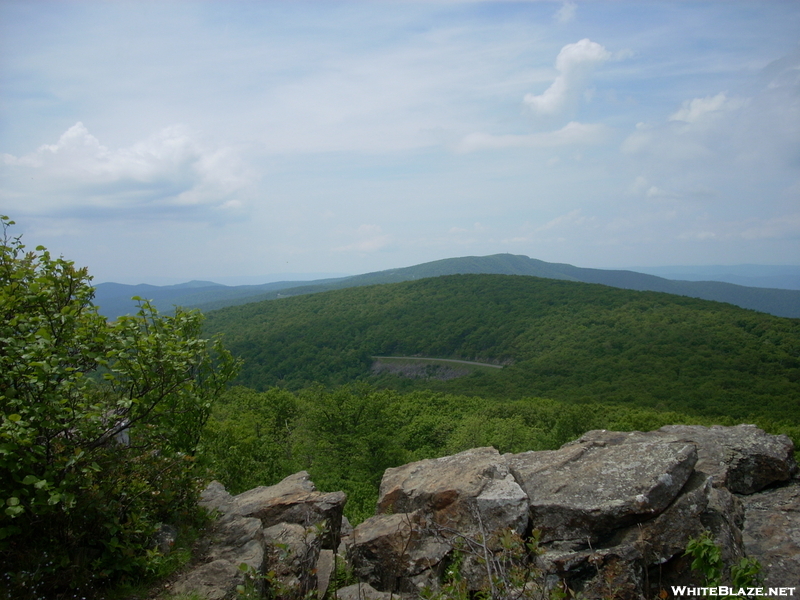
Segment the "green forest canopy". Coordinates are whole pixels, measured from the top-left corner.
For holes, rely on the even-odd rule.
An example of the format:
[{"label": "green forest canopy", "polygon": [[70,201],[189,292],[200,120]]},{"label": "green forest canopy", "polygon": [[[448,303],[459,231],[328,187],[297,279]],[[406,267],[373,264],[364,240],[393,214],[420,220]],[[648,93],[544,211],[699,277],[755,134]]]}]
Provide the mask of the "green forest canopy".
[{"label": "green forest canopy", "polygon": [[[572,402],[611,402],[703,415],[728,416],[738,420],[768,419],[796,424],[800,418],[800,320],[775,317],[725,304],[653,292],[638,292],[596,285],[519,276],[491,275],[454,275],[401,283],[349,289],[225,308],[208,314],[207,332],[223,334],[227,348],[246,361],[239,382],[261,391],[276,386],[296,391],[317,382],[330,386],[361,380],[396,389],[426,389],[500,399],[543,397]],[[501,370],[482,370],[450,381],[404,379],[391,375],[372,376],[370,370],[374,356],[422,356],[484,361],[508,365]]]}]

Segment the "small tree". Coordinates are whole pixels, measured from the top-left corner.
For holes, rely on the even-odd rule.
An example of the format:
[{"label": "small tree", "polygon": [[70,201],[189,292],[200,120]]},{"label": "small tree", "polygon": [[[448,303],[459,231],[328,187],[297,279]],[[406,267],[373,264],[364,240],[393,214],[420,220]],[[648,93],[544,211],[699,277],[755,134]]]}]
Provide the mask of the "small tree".
[{"label": "small tree", "polygon": [[96,311],[88,271],[62,258],[53,259],[42,246],[28,253],[19,238],[10,238],[7,231],[14,222],[3,216],[0,255],[0,562],[7,570],[0,585],[39,589],[44,595],[65,586],[83,586],[124,576],[138,576],[147,568],[150,542],[158,524],[194,507],[198,486],[192,458],[214,398],[235,374],[238,364],[218,343],[200,339],[202,315],[177,309],[174,316],[161,316],[147,301],[141,301],[138,314],[109,323]]}]

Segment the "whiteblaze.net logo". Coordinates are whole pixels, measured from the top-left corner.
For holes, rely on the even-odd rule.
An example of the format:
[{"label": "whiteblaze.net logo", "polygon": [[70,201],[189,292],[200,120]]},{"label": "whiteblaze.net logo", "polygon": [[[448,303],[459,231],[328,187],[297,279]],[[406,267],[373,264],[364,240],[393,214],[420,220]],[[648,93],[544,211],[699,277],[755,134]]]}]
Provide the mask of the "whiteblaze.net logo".
[{"label": "whiteblaze.net logo", "polygon": [[737,588],[728,586],[708,587],[672,586],[673,597],[678,598],[721,597],[737,597],[741,598],[756,597],[784,597],[795,596],[796,587],[743,587]]}]

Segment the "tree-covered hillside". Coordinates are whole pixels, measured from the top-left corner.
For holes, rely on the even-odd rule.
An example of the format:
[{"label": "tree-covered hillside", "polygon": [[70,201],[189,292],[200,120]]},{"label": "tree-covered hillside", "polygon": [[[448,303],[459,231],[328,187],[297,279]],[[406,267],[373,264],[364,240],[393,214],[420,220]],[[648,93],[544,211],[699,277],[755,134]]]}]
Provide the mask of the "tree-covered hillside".
[{"label": "tree-covered hillside", "polygon": [[205,312],[230,306],[275,299],[283,297],[311,294],[339,289],[418,280],[431,277],[460,274],[480,274],[525,275],[543,278],[601,284],[619,288],[643,291],[654,291],[724,302],[778,316],[800,318],[800,291],[789,289],[766,289],[762,287],[747,287],[719,281],[676,281],[633,271],[583,268],[561,263],[550,263],[520,255],[498,254],[484,257],[472,256],[444,259],[402,268],[398,268],[346,277],[308,281],[288,281],[230,287],[213,283],[196,281],[173,286],[129,285],[102,283],[96,287],[96,301],[102,314],[111,319],[124,314],[136,314],[136,302],[130,299],[134,296],[147,298],[162,310],[170,310],[174,305],[199,309]]},{"label": "tree-covered hillside", "polygon": [[[277,386],[298,390],[314,382],[337,384],[362,379],[401,389],[426,389],[499,398],[548,397],[561,400],[615,402],[708,415],[725,415],[742,420],[758,417],[796,422],[800,413],[800,321],[748,311],[730,305],[653,292],[637,292],[590,284],[516,276],[490,275],[457,275],[402,283],[349,289],[228,308],[208,314],[208,333],[223,333],[226,345],[245,362],[240,382],[259,390]],[[370,375],[374,355],[424,356],[486,361],[506,365],[503,369],[475,371],[471,375],[447,381],[405,379],[391,375]]]}]

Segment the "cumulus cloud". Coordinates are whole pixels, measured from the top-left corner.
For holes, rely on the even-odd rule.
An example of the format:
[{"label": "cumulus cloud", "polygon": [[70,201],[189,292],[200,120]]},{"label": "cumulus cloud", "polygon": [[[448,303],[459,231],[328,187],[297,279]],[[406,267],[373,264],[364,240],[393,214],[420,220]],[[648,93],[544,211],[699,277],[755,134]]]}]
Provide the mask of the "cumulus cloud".
[{"label": "cumulus cloud", "polygon": [[749,85],[752,92],[748,97],[731,97],[725,92],[685,100],[661,122],[640,123],[622,144],[622,151],[628,154],[657,159],[651,164],[659,170],[680,169],[682,178],[687,176],[686,168],[693,165],[705,172],[720,172],[730,177],[739,177],[758,169],[761,177],[764,170],[777,171],[788,169],[796,172],[796,158],[800,153],[800,50],[775,61],[762,70],[760,80]]},{"label": "cumulus cloud", "polygon": [[609,137],[610,129],[602,124],[584,124],[576,122],[571,122],[557,131],[517,135],[513,134],[501,135],[495,135],[483,133],[473,133],[464,137],[455,149],[459,152],[466,153],[481,150],[487,150],[511,148],[547,148],[577,145],[590,145],[602,143]]},{"label": "cumulus cloud", "polygon": [[539,95],[525,94],[524,103],[535,113],[541,115],[554,115],[562,112],[582,94],[585,85],[592,73],[597,67],[611,58],[611,54],[601,45],[586,38],[576,43],[565,45],[557,56],[555,66],[559,74],[545,92]]},{"label": "cumulus cloud", "polygon": [[747,107],[751,102],[746,98],[728,98],[725,93],[719,93],[713,96],[692,99],[684,101],[679,109],[668,116],[666,123],[654,124],[638,123],[635,131],[623,142],[622,151],[629,154],[655,154],[664,159],[683,162],[690,161],[707,160],[720,152],[727,153],[742,141],[733,139],[744,124],[756,115],[743,113],[741,109]]},{"label": "cumulus cloud", "polygon": [[126,148],[110,149],[93,136],[82,122],[78,122],[61,135],[56,143],[42,145],[35,152],[22,156],[2,155],[2,170],[5,182],[4,187],[15,206],[10,207],[18,214],[68,214],[88,210],[126,212],[141,210],[205,206],[218,206],[230,211],[241,207],[241,201],[230,196],[246,185],[248,177],[231,150],[208,148],[195,139],[189,131],[179,126],[166,128],[157,134]]}]

